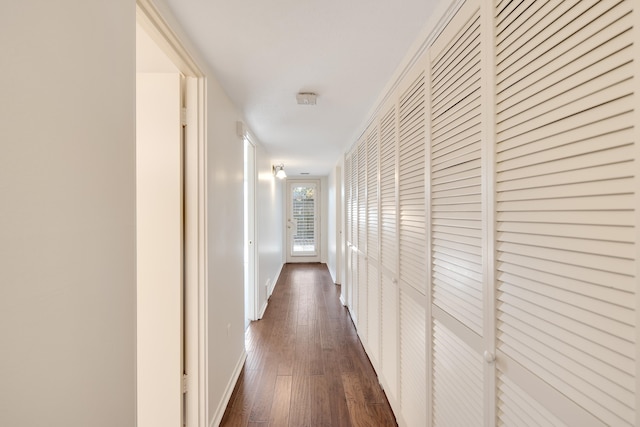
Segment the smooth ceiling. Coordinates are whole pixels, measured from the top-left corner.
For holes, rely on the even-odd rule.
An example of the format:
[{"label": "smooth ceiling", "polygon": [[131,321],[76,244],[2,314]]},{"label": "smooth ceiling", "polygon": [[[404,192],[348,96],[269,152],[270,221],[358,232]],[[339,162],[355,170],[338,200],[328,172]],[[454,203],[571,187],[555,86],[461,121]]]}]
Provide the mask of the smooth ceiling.
[{"label": "smooth ceiling", "polygon": [[[396,69],[426,24],[438,0],[165,0],[166,5],[244,116],[246,124],[270,154],[274,162],[283,163],[289,176],[295,176],[302,172],[318,175],[327,175],[345,148],[356,139],[371,109]],[[296,104],[296,95],[300,90],[318,93],[317,106],[305,106]]]}]

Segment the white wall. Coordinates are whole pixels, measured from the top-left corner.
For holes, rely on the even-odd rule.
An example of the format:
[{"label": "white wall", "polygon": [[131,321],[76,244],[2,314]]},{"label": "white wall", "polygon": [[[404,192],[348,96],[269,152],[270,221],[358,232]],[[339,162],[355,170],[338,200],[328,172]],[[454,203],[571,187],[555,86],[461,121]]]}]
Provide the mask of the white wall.
[{"label": "white wall", "polygon": [[[0,138],[3,154],[0,159],[0,334],[3,350],[0,354],[0,425],[131,426],[135,424],[136,239],[135,216],[135,2],[122,0],[100,3],[25,1],[5,4],[0,19],[0,52],[4,59],[0,91],[4,96],[0,108]],[[236,136],[235,123],[242,117],[211,74],[207,72],[206,114],[208,178],[207,262],[208,266],[208,425],[221,411],[244,353],[243,312],[242,141]],[[267,248],[266,274],[278,264],[277,248]],[[160,10],[176,32],[181,32],[165,8]],[[276,190],[273,206],[280,206]]]},{"label": "white wall", "polygon": [[[256,144],[257,164],[257,177],[258,181],[256,194],[258,269],[258,300],[259,314],[262,314],[268,299],[273,290],[283,264],[283,235],[284,231],[283,220],[283,201],[284,181],[274,177],[272,173],[272,160],[261,144]],[[269,283],[269,288],[265,287]]]},{"label": "white wall", "polygon": [[[243,119],[211,74],[207,79],[208,179],[208,273],[209,277],[208,296],[208,330],[209,375],[208,382],[210,422],[214,424],[219,421],[224,411],[245,354],[244,346],[243,217],[243,141],[236,133],[236,122]],[[256,147],[257,183],[256,193],[257,229],[258,308],[264,308],[283,265],[283,216],[282,205],[283,183],[273,177],[271,170],[272,161],[259,142],[253,139]],[[270,281],[270,289],[265,288],[266,281]]]},{"label": "white wall", "polygon": [[136,277],[135,230],[135,26],[133,1],[117,0],[107,2],[47,1],[28,0],[3,3],[0,19],[0,53],[2,60],[0,119],[0,275],[0,426],[134,426],[135,422],[135,290]]},{"label": "white wall", "polygon": [[207,176],[208,210],[207,236],[208,284],[208,374],[208,387],[209,407],[212,418],[218,415],[227,403],[223,401],[230,388],[233,374],[244,353],[244,302],[243,255],[243,141],[236,133],[236,123],[241,117],[216,80],[210,75],[207,79],[207,152],[208,172]]},{"label": "white wall", "polygon": [[[244,178],[243,139],[237,135],[236,123],[243,120],[241,113],[230,100],[216,79],[214,73],[208,68],[186,36],[169,9],[161,0],[154,0],[155,6],[193,58],[205,76],[205,112],[207,177],[206,181],[207,203],[206,245],[207,273],[207,372],[207,425],[217,425],[223,414],[246,354],[244,348],[244,283],[243,182]],[[258,237],[258,263],[261,280],[270,275],[276,276],[276,270],[282,263],[282,255],[278,255],[278,244],[282,245],[281,233],[274,229],[264,238]],[[264,203],[261,193],[266,189],[272,206],[280,206],[278,188],[271,190],[259,180],[258,191],[259,203]],[[258,150],[257,157],[259,174],[271,173],[271,165],[264,165],[264,153]],[[268,241],[275,235],[279,235],[274,247],[264,246],[263,242]],[[263,219],[259,209],[258,228]],[[254,141],[259,148],[260,141]]]}]

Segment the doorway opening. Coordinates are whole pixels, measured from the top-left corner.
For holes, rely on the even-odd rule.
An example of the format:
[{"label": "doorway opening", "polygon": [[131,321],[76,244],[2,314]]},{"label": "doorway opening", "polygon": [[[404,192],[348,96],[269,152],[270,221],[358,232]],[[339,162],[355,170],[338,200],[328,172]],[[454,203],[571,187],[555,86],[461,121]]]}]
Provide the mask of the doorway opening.
[{"label": "doorway opening", "polygon": [[202,379],[206,370],[206,275],[205,242],[206,197],[204,128],[202,119],[204,110],[204,83],[202,75],[149,0],[138,0],[136,6],[136,135],[137,217],[137,425],[141,427],[178,425],[198,427],[205,426],[208,417],[205,403],[206,384]]},{"label": "doorway opening", "polygon": [[287,262],[320,262],[320,232],[319,228],[320,196],[320,180],[309,180],[307,181],[288,181],[287,211],[286,229],[287,233]]},{"label": "doorway opening", "polygon": [[144,30],[137,26],[136,114],[136,168],[137,292],[137,404],[138,426],[162,425],[163,420],[170,420],[175,425],[182,425],[184,398],[180,393],[179,373],[184,374],[184,312],[183,307],[184,285],[184,199],[183,184],[184,180],[182,128],[181,121],[182,77],[178,69],[166,58]]},{"label": "doorway opening", "polygon": [[244,139],[244,237],[245,241],[244,248],[244,278],[245,312],[245,331],[252,320],[257,320],[258,314],[257,299],[258,301],[257,288],[256,245],[256,162],[255,146],[245,134]]}]

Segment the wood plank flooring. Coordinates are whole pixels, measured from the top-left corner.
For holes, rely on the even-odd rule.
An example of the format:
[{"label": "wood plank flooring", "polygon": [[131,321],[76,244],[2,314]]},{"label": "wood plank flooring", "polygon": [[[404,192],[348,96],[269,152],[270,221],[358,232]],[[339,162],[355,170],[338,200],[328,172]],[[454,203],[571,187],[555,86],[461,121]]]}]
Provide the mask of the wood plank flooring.
[{"label": "wood plank flooring", "polygon": [[246,334],[247,360],[226,410],[221,426],[246,427],[309,427],[313,426],[376,427],[397,426],[393,413],[379,384],[375,373],[362,347],[348,313],[339,301],[340,287],[333,284],[325,264],[285,264],[263,319],[251,324]]}]

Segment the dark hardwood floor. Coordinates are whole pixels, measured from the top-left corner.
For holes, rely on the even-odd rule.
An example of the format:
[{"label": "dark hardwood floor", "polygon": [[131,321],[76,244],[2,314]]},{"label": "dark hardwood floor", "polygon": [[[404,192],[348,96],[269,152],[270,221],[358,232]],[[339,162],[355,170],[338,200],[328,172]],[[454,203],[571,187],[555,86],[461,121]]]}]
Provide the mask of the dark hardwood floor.
[{"label": "dark hardwood floor", "polygon": [[226,410],[221,426],[275,427],[336,426],[370,427],[397,426],[393,413],[379,384],[374,371],[361,345],[348,313],[339,301],[340,287],[333,284],[325,264],[288,264],[284,267],[262,320],[251,323],[246,336],[247,360]]}]

